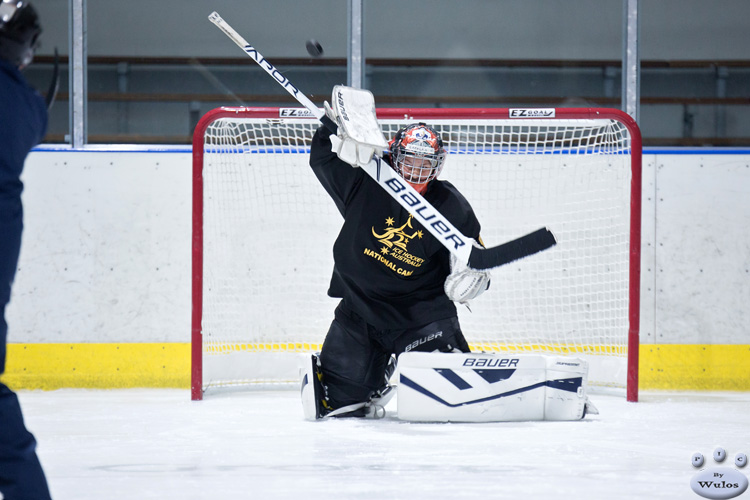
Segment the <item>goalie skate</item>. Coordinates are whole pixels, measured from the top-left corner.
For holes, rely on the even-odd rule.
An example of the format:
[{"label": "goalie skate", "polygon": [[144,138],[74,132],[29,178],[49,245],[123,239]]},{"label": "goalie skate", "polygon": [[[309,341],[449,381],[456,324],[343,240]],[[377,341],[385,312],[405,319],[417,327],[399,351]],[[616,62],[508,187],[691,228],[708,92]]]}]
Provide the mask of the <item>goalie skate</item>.
[{"label": "goalie skate", "polygon": [[392,398],[396,394],[395,387],[388,385],[376,393],[369,401],[345,406],[329,412],[325,416],[325,418],[334,417],[353,417],[379,419],[383,418],[386,413],[385,407]]},{"label": "goalie skate", "polygon": [[330,411],[327,399],[325,388],[322,382],[322,373],[320,367],[320,363],[317,355],[313,354],[310,360],[300,369],[301,383],[300,389],[304,415],[307,420],[315,420],[320,419],[327,415]]},{"label": "goalie skate", "polygon": [[367,402],[357,403],[334,409],[330,406],[325,385],[322,380],[322,374],[320,361],[316,355],[312,355],[312,362],[307,364],[300,370],[301,378],[301,396],[305,418],[309,420],[315,420],[332,417],[344,418],[349,417],[369,418],[380,419],[386,415],[385,407],[396,393],[395,386],[390,385],[390,379],[396,367],[396,360],[395,356],[391,358],[386,369],[385,378],[383,387],[374,393]]}]

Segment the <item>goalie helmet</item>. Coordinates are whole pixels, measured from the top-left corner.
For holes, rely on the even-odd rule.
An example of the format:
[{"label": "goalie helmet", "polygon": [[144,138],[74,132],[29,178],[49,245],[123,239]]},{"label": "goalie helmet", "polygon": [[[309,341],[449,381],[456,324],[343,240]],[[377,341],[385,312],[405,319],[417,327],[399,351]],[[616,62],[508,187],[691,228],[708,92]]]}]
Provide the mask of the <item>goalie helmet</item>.
[{"label": "goalie helmet", "polygon": [[24,67],[31,63],[38,44],[40,34],[42,30],[37,13],[29,3],[21,0],[0,0],[0,58],[9,62],[20,68]]},{"label": "goalie helmet", "polygon": [[411,184],[425,184],[438,177],[443,167],[446,155],[442,140],[436,130],[422,122],[408,126],[398,131],[389,145],[392,166],[401,177]]}]

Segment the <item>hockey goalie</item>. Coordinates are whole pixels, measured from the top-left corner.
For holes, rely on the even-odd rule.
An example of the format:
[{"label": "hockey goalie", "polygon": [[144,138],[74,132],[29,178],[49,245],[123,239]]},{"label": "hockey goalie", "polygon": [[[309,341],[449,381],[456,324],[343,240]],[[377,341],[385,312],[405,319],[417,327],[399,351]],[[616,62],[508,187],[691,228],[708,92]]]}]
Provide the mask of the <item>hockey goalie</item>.
[{"label": "hockey goalie", "polygon": [[320,352],[303,368],[301,393],[306,418],[383,416],[385,404],[394,395],[390,380],[398,358],[398,414],[401,419],[427,421],[481,421],[555,419],[581,419],[585,413],[586,365],[581,361],[536,356],[528,358],[472,354],[460,328],[455,302],[467,306],[490,287],[490,271],[470,268],[422,225],[426,222],[417,218],[362,169],[377,160],[378,168],[391,169],[478,247],[482,247],[480,224],[468,200],[449,182],[438,179],[447,156],[439,133],[426,123],[413,123],[400,130],[387,143],[376,120],[374,100],[370,92],[337,85],[325,109],[329,125],[320,127],[313,137],[310,155],[311,168],[345,220],[333,248],[334,268],[328,295],[341,299]]},{"label": "hockey goalie", "polygon": [[[455,302],[467,306],[489,288],[491,269],[548,249],[557,243],[548,227],[493,247],[485,248],[480,237],[480,224],[468,200],[451,183],[438,179],[447,158],[441,135],[427,123],[417,122],[403,127],[387,142],[376,119],[374,98],[370,92],[337,85],[322,111],[214,11],[208,18],[323,124],[313,135],[309,165],[344,220],[333,248],[334,268],[327,295],[340,299],[319,355],[314,355],[301,369],[301,391],[305,418],[383,416],[386,402],[394,393],[390,378],[400,358],[400,417],[415,420],[460,420],[479,421],[526,418],[581,418],[585,409],[586,367],[582,362],[565,365],[540,358],[534,361],[505,358],[483,360],[471,353],[459,324]],[[523,392],[523,405],[548,399],[558,401],[529,413],[511,414],[489,410],[490,402],[514,405]],[[424,395],[443,408],[418,403]],[[408,409],[411,401],[427,409],[423,412]],[[487,382],[483,385],[472,379],[475,375]],[[550,388],[541,397],[538,388]],[[470,399],[455,399],[455,392]]]}]

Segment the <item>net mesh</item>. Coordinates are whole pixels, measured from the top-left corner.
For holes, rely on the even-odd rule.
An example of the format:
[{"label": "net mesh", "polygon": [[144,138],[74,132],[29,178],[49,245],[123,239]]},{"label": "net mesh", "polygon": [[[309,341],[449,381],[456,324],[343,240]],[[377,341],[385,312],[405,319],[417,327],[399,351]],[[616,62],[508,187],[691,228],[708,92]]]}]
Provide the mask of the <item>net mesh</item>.
[{"label": "net mesh", "polygon": [[[631,147],[627,129],[615,120],[541,120],[525,121],[430,119],[430,124],[442,135],[448,155],[441,178],[452,182],[470,201],[482,225],[482,240],[491,247],[547,225],[559,240],[555,248],[492,271],[491,289],[472,303],[471,311],[459,305],[459,318],[467,340],[475,351],[571,353],[591,358],[590,383],[625,387],[628,329]],[[333,265],[331,248],[343,221],[308,165],[309,144],[318,122],[310,119],[269,119],[241,117],[214,121],[205,132],[203,171],[203,302],[202,321],[204,364],[203,386],[296,382],[298,358],[283,355],[319,351],[337,301],[325,296]],[[410,121],[381,120],[387,139]]]}]

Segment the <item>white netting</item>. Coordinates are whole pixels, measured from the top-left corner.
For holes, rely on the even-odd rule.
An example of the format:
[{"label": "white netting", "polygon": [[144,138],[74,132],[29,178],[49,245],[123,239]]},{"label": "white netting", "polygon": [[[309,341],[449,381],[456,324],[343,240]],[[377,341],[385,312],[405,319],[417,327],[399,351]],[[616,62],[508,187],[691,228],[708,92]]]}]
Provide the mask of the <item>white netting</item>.
[{"label": "white netting", "polygon": [[[547,225],[560,242],[552,249],[493,271],[491,289],[472,304],[472,313],[459,306],[460,321],[472,349],[569,353],[590,355],[592,384],[625,386],[628,329],[631,154],[627,129],[618,122],[606,120],[543,120],[523,121],[430,119],[428,123],[439,131],[449,154],[441,178],[453,182],[471,203],[482,225],[485,245],[494,246]],[[252,119],[243,117],[217,120],[206,131],[204,148],[203,329],[204,373],[202,386],[296,381],[298,355],[285,354],[318,351],[328,328],[336,301],[325,296],[332,268],[332,246],[343,220],[308,166],[309,142],[318,123],[309,119]],[[382,120],[384,135],[390,139],[398,128],[411,122]]]}]

